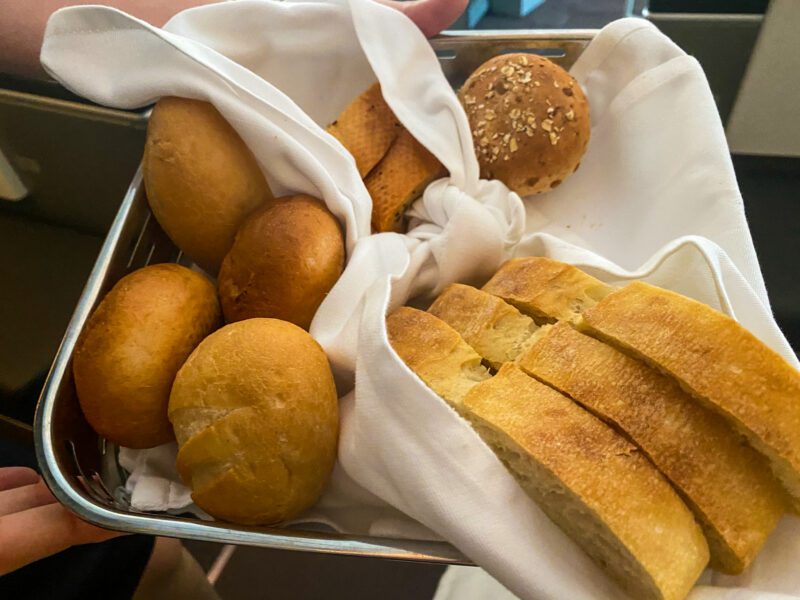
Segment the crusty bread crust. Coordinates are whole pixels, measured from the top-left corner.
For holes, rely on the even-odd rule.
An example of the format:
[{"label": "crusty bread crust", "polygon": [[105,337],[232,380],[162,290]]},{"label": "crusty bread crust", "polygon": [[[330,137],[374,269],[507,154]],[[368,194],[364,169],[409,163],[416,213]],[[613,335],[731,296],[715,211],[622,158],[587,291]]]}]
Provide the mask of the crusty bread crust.
[{"label": "crusty bread crust", "polygon": [[155,264],[136,270],[119,280],[103,299],[88,320],[75,348],[72,365],[79,402],[86,419],[99,434],[120,445],[132,448],[149,448],[169,442],[175,436],[166,414],[171,386],[178,370],[196,346],[221,323],[221,313],[213,283],[204,276],[178,264]]},{"label": "crusty bread crust", "polygon": [[360,175],[363,179],[384,156],[403,128],[384,99],[379,84],[375,83],[350,103],[334,122],[327,128],[328,132],[338,139],[354,158]]},{"label": "crusty bread crust", "polygon": [[404,216],[411,203],[420,197],[429,183],[443,175],[444,169],[441,163],[406,130],[403,130],[380,162],[365,179],[365,184],[373,202],[372,217],[372,229],[377,232],[402,231],[405,225]]},{"label": "crusty bread crust", "polygon": [[529,377],[516,366],[510,363],[503,366],[495,377],[474,387],[463,401],[464,413],[482,437],[499,455],[526,491],[559,526],[636,598],[683,599],[708,563],[708,550],[705,540],[691,513],[670,486],[647,459],[631,444],[598,419],[561,394]]},{"label": "crusty bread crust", "polygon": [[640,282],[634,282],[610,295],[583,314],[583,327],[593,334],[638,357],[676,378],[684,388],[710,408],[723,415],[754,447],[768,458],[775,474],[792,497],[794,508],[800,508],[800,374],[780,356],[731,318],[701,303],[675,293]]},{"label": "crusty bread crust", "polygon": [[468,391],[477,383],[489,377],[488,373],[481,363],[481,357],[460,337],[458,333],[443,321],[428,313],[409,307],[401,307],[389,316],[386,321],[388,338],[393,348],[410,369],[416,373],[424,383],[457,410],[460,410],[461,402]]},{"label": "crusty bread crust", "polygon": [[177,460],[178,473],[192,489],[192,497],[196,504],[215,517],[244,524],[270,524],[293,518],[313,504],[322,492],[335,462],[338,433],[338,401],[332,374],[324,351],[310,335],[295,325],[275,319],[250,319],[226,326],[205,339],[194,351],[177,374],[170,397],[169,416],[180,444]]},{"label": "crusty bread crust", "polygon": [[574,399],[602,419],[626,433],[685,498],[703,527],[711,550],[712,567],[725,573],[740,573],[748,566],[777,524],[786,507],[785,493],[771,475],[764,459],[745,443],[721,417],[697,403],[672,380],[644,364],[595,339],[582,334],[566,323],[559,323],[546,330],[517,362],[523,370]]},{"label": "crusty bread crust", "polygon": [[533,321],[502,300],[473,287],[461,284],[452,284],[446,288],[427,311],[446,322],[458,332],[462,338],[497,370],[506,362],[513,361],[521,351],[537,327]]},{"label": "crusty bread crust", "polygon": [[272,200],[273,196],[254,156],[234,129],[210,102],[166,96],[158,101],[149,120],[142,164],[143,178],[149,204],[159,224],[176,245],[206,271],[215,275],[232,244],[239,225],[246,216],[260,205]]},{"label": "crusty bread crust", "polygon": [[550,323],[560,320],[575,320],[582,311],[591,306],[615,289],[570,265],[544,257],[524,257],[510,260],[503,264],[493,277],[481,288],[486,292],[499,297],[541,323]]},{"label": "crusty bread crust", "polygon": [[458,94],[470,124],[475,151],[483,179],[497,179],[522,196],[552,190],[576,170],[590,138],[590,124],[589,105],[581,87],[565,70],[546,58],[527,54],[500,54],[490,59],[470,75]]}]

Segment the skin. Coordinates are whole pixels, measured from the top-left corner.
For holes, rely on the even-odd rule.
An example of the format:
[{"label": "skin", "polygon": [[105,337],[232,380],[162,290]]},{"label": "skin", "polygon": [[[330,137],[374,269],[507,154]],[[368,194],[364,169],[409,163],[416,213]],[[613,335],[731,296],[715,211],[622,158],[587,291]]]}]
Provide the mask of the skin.
[{"label": "skin", "polygon": [[[88,4],[90,2],[71,0],[1,0],[0,5],[0,72],[24,76],[41,78],[45,76],[39,62],[39,53],[46,24],[49,17],[55,10],[69,6]],[[377,0],[400,11],[414,21],[428,37],[435,35],[453,23],[465,9],[469,0],[415,0],[404,2],[393,0]],[[185,9],[212,3],[210,0],[105,0],[102,4],[117,8],[157,26],[162,26],[175,14]]]},{"label": "skin", "polygon": [[[101,529],[83,522],[58,503],[35,471],[21,467],[0,468],[0,576],[37,560],[62,551],[74,545],[103,541],[122,534]],[[50,14],[60,8],[88,3],[68,0],[0,0],[0,72],[35,78],[43,77],[44,73],[39,63],[39,53],[46,23]],[[435,35],[453,23],[465,9],[468,0],[415,0],[404,2],[393,0],[377,0],[400,11],[414,21],[428,37]],[[175,14],[185,9],[211,3],[207,0],[107,0],[103,3],[117,8],[160,27]]]}]

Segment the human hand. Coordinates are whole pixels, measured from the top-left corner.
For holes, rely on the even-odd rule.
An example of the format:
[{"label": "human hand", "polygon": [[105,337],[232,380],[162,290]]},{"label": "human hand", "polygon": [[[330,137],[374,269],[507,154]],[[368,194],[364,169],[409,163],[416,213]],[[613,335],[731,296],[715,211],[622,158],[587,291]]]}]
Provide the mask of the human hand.
[{"label": "human hand", "polygon": [[33,562],[64,550],[75,545],[104,541],[123,534],[98,528],[82,521],[57,502],[36,472],[26,467],[0,467],[0,576]]}]

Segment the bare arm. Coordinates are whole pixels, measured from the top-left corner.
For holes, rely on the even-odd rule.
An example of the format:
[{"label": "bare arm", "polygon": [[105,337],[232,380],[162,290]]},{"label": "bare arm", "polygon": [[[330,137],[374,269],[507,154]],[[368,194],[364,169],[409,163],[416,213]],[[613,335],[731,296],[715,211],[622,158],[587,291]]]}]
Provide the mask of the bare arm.
[{"label": "bare arm", "polygon": [[[47,20],[54,11],[60,8],[89,3],[81,0],[1,0],[0,5],[0,72],[39,78],[45,74],[39,63],[39,53]],[[407,2],[392,0],[378,0],[387,5],[396,8],[411,18],[427,36],[435,35],[453,23],[465,8],[468,0],[414,0]],[[103,4],[117,8],[157,26],[162,26],[175,14],[187,8],[211,3],[216,0],[100,0]]]}]

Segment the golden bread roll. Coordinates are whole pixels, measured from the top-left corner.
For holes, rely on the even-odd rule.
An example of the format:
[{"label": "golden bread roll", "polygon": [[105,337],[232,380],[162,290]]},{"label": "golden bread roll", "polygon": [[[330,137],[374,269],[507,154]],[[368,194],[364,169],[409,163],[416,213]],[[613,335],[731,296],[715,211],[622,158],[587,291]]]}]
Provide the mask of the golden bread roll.
[{"label": "golden bread roll", "polygon": [[342,272],[344,263],[344,242],[339,222],[321,202],[309,196],[299,195],[281,199],[262,207],[246,218],[237,234],[232,248],[223,261],[218,280],[220,298],[226,321],[231,322],[257,317],[269,317],[287,320],[307,330],[317,309]]},{"label": "golden bread roll", "polygon": [[467,285],[459,284],[450,284],[431,306],[428,311],[448,324],[495,369],[499,369],[502,364],[514,360],[531,340],[531,335],[538,329],[532,319],[523,315],[513,307],[498,298]]},{"label": "golden bread roll", "polygon": [[493,277],[481,288],[486,292],[500,298],[541,323],[551,323],[557,320],[573,320],[579,317],[582,310],[591,306],[615,289],[573,266],[546,257],[525,257],[510,260],[503,264]]},{"label": "golden bread roll", "polygon": [[457,332],[443,321],[428,313],[409,307],[401,307],[390,315],[386,321],[388,338],[393,348],[404,362],[435,392],[458,411],[462,399],[475,384],[489,377],[488,373],[481,363],[481,357],[461,338]]},{"label": "golden bread roll", "polygon": [[484,63],[466,81],[458,93],[471,127],[475,150],[481,169],[481,178],[497,179],[522,196],[539,193],[554,188],[577,169],[590,137],[589,105],[579,84],[562,68],[545,58],[522,53],[500,55]]},{"label": "golden bread roll", "polygon": [[275,319],[250,319],[223,327],[201,343],[178,372],[169,401],[169,415],[180,446],[177,459],[178,472],[191,489],[194,502],[214,517],[242,524],[273,524],[296,517],[317,501],[329,477],[336,457],[338,432],[338,410],[336,390],[326,354],[310,335],[295,325]]},{"label": "golden bread roll", "polygon": [[144,183],[150,207],[160,225],[176,245],[201,267],[212,274],[216,274],[225,255],[232,245],[236,231],[245,216],[273,196],[253,155],[236,132],[211,103],[167,96],[157,102],[149,122],[142,166]]},{"label": "golden bread roll", "polygon": [[429,183],[444,175],[444,166],[406,130],[402,130],[399,134],[387,153],[364,181],[373,202],[372,217],[372,229],[377,232],[398,231],[404,230],[404,214],[411,204],[420,197]]},{"label": "golden bread roll", "polygon": [[403,128],[383,98],[379,84],[375,83],[353,101],[327,129],[354,157],[360,175],[363,179],[384,156]]},{"label": "golden bread roll", "polygon": [[786,496],[770,472],[766,461],[748,445],[743,444],[738,434],[718,415],[698,404],[671,379],[640,362],[595,339],[582,334],[565,322],[549,327],[517,361],[523,370],[565,394],[626,434],[652,461],[687,501],[704,531],[710,547],[712,567],[726,573],[741,573],[752,561],[786,510]]},{"label": "golden bread roll", "polygon": [[477,431],[546,514],[636,599],[684,599],[708,563],[708,548],[701,531],[688,508],[648,460],[631,444],[598,419],[553,389],[532,379],[511,363],[506,363],[494,378],[474,386],[463,401],[463,410]]},{"label": "golden bread roll", "polygon": [[774,473],[792,497],[794,509],[800,510],[800,374],[779,355],[734,320],[704,304],[676,293],[640,282],[633,282],[607,296],[600,302],[583,313],[582,326],[596,336],[636,356],[677,379],[683,387],[706,406],[722,415],[760,452],[767,457]]},{"label": "golden bread roll", "polygon": [[119,280],[103,299],[89,318],[77,342],[73,356],[73,371],[78,399],[86,419],[98,434],[122,446],[133,448],[150,448],[173,440],[173,432],[167,417],[167,409],[171,386],[178,370],[198,343],[219,325],[221,318],[220,309],[213,284],[204,276],[176,264],[157,264],[137,270]]}]

